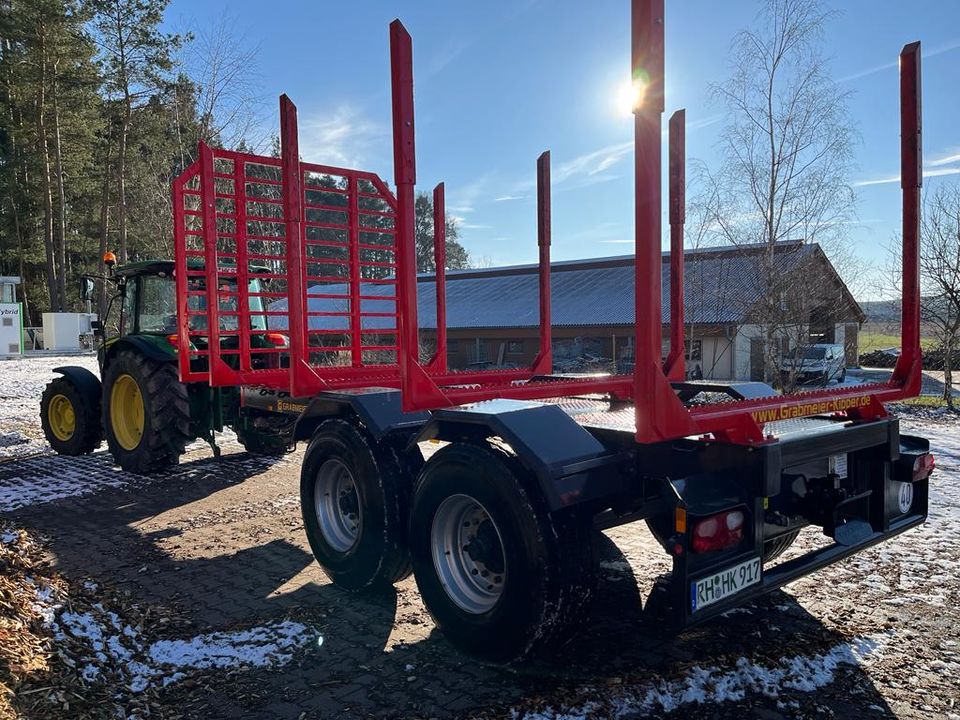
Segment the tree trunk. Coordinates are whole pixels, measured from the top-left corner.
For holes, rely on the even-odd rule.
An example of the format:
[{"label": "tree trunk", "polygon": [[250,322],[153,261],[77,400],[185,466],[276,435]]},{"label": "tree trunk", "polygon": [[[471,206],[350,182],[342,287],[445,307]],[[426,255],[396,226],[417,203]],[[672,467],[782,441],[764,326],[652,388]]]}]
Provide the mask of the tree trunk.
[{"label": "tree trunk", "polygon": [[[111,134],[108,127],[105,143],[105,148],[103,166],[103,179],[101,193],[101,198],[99,230],[100,263],[108,250],[109,220],[109,193],[111,173],[111,145],[112,141]],[[98,298],[98,316],[102,323],[106,312],[107,302],[107,290],[106,283],[101,283]]]},{"label": "tree trunk", "polygon": [[[66,208],[59,111],[56,80],[54,79],[52,87],[52,107],[55,177],[58,199],[58,209],[55,227],[55,264],[57,271],[58,302],[62,310],[66,310],[68,306],[66,284],[67,265],[66,260]],[[55,62],[54,69],[55,74],[57,69]]]},{"label": "tree trunk", "polygon": [[943,398],[947,406],[950,410],[954,409],[953,387],[952,376],[952,364],[955,346],[956,346],[956,333],[949,333],[945,339],[944,380]]},{"label": "tree trunk", "polygon": [[38,26],[37,33],[41,59],[40,80],[37,87],[35,104],[37,140],[37,151],[41,165],[41,190],[43,208],[42,239],[45,250],[47,287],[51,312],[63,309],[59,305],[59,296],[53,248],[53,215],[50,178],[50,168],[45,119],[45,105],[46,59],[42,26]]},{"label": "tree trunk", "polygon": [[30,325],[29,304],[26,277],[26,271],[24,255],[23,240],[20,228],[17,208],[12,197],[7,196],[10,202],[14,224],[14,230],[17,247],[18,263],[18,270],[21,283],[21,294],[23,305],[23,314],[25,325]]},{"label": "tree trunk", "polygon": [[118,205],[117,209],[118,221],[119,249],[120,253],[119,260],[121,264],[126,263],[128,258],[125,190],[126,154],[127,142],[131,113],[131,98],[129,92],[125,90],[123,119],[122,123],[118,149]]}]

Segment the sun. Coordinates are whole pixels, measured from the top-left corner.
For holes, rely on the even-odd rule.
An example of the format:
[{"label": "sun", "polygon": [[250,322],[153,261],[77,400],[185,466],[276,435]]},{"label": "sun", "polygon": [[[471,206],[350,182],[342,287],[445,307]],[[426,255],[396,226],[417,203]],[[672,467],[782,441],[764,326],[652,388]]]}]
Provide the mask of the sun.
[{"label": "sun", "polygon": [[642,79],[626,82],[619,86],[616,95],[615,104],[616,110],[618,115],[627,115],[632,114],[635,110],[643,101],[647,85]]}]

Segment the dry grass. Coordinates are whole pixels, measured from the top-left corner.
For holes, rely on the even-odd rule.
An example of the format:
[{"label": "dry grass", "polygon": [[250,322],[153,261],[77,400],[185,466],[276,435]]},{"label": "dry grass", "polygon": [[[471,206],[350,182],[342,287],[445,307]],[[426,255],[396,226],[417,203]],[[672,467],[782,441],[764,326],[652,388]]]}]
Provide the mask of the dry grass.
[{"label": "dry grass", "polygon": [[36,605],[37,589],[53,587],[63,591],[63,582],[44,573],[43,551],[22,531],[8,531],[1,529],[9,542],[0,543],[0,720],[6,720],[19,717],[16,707],[16,699],[30,679],[49,672],[51,665],[51,644]]}]

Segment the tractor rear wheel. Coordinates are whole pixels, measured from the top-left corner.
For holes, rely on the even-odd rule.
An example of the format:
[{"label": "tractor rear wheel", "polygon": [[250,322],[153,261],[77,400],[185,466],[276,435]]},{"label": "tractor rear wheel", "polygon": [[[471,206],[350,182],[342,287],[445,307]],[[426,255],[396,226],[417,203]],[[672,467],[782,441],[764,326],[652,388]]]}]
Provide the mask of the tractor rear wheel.
[{"label": "tractor rear wheel", "polygon": [[141,474],[156,472],[177,464],[192,436],[190,430],[190,406],[186,387],[179,381],[175,363],[154,360],[135,352],[121,351],[107,365],[103,373],[103,423],[110,451],[118,465],[125,471]]},{"label": "tractor rear wheel", "polygon": [[494,447],[464,444],[452,444],[438,451],[424,466],[415,489],[411,519],[410,544],[415,577],[423,601],[441,632],[461,651],[487,661],[506,662],[518,660],[567,640],[585,619],[595,594],[597,567],[591,518],[574,514],[549,514],[539,494],[535,479],[512,456]]},{"label": "tractor rear wheel", "polygon": [[46,438],[52,449],[60,455],[76,456],[90,453],[100,445],[102,438],[100,414],[100,400],[98,396],[86,397],[76,385],[65,377],[58,377],[48,384],[41,397],[41,424]]}]

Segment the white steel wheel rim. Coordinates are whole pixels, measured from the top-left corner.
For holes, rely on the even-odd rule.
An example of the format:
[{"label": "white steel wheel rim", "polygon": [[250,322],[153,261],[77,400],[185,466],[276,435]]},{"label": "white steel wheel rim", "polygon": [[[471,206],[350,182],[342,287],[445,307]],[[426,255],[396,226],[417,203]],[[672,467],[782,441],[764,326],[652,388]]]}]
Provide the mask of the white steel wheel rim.
[{"label": "white steel wheel rim", "polygon": [[436,572],[450,600],[467,613],[479,615],[492,609],[500,599],[505,585],[507,569],[503,542],[499,529],[487,509],[473,497],[463,494],[457,494],[444,499],[435,513],[431,530],[431,551]]},{"label": "white steel wheel rim", "polygon": [[349,468],[340,459],[332,458],[325,461],[318,470],[314,491],[314,508],[320,531],[324,539],[336,552],[345,553],[355,546],[359,538],[362,520],[356,484]]}]

